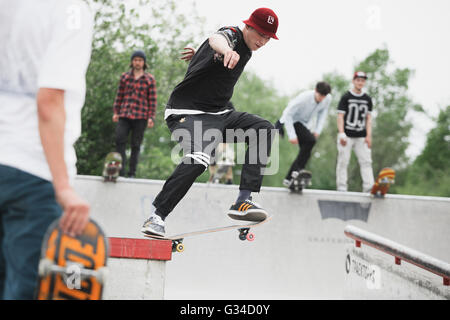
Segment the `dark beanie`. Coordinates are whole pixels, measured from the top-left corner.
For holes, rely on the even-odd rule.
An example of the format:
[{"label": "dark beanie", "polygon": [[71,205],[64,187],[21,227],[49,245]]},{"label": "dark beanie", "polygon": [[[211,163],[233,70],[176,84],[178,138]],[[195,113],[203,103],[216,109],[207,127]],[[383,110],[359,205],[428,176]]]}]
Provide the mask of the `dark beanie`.
[{"label": "dark beanie", "polygon": [[137,51],[134,51],[131,57],[131,61],[132,60],[136,57],[140,57],[144,59],[144,62],[146,62],[146,56],[144,52],[140,50],[135,50]]}]

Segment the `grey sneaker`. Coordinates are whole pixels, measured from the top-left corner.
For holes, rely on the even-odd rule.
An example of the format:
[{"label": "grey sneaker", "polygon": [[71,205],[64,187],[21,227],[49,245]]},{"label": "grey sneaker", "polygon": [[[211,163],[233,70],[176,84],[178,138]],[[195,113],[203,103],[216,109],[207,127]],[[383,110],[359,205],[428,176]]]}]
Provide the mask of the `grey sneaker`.
[{"label": "grey sneaker", "polygon": [[160,216],[156,214],[152,214],[149,218],[150,219],[146,220],[142,228],[141,227],[141,232],[148,235],[155,235],[163,237],[165,234],[165,223],[161,218]]}]

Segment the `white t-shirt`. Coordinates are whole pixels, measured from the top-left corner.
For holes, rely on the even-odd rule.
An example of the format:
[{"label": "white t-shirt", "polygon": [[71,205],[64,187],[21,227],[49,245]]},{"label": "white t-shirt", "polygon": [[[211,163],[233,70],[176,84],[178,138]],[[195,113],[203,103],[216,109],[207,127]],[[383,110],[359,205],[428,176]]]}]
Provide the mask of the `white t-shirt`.
[{"label": "white t-shirt", "polygon": [[36,96],[39,88],[51,88],[65,90],[64,103],[66,115],[64,142],[65,160],[71,179],[76,175],[76,155],[73,145],[81,133],[81,109],[84,103],[86,87],[85,76],[90,59],[93,28],[93,18],[88,6],[82,0],[0,0],[0,164],[11,166],[50,181],[52,177],[45,156],[39,135]]}]

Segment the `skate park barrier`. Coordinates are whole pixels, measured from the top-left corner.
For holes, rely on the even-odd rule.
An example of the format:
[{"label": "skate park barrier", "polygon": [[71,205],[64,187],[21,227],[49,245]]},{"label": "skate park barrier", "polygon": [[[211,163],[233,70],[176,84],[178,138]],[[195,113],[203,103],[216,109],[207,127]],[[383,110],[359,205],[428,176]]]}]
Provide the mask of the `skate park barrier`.
[{"label": "skate park barrier", "polygon": [[[185,248],[183,253],[173,253],[170,261],[155,261],[165,265],[164,282],[164,299],[345,299],[347,247],[355,242],[344,234],[345,227],[350,224],[392,240],[446,262],[450,262],[450,198],[405,196],[388,194],[384,199],[373,198],[369,194],[307,189],[301,195],[292,193],[284,188],[263,187],[260,193],[252,193],[253,199],[274,216],[269,222],[251,230],[255,235],[255,241],[240,241],[236,230],[208,234],[186,238],[183,243]],[[91,217],[97,220],[109,237],[143,239],[140,229],[150,213],[151,203],[162,188],[164,181],[154,180],[118,178],[117,183],[105,183],[101,177],[77,176],[74,186],[77,192],[91,204]],[[195,183],[166,220],[166,234],[175,234],[231,224],[226,212],[238,195],[239,186]],[[414,282],[401,281],[400,286],[416,286]],[[128,272],[133,273],[133,266],[129,265]]]},{"label": "skate park barrier", "polygon": [[108,276],[104,289],[103,299],[108,300],[160,300],[164,298],[165,263],[171,259],[172,253],[172,241],[158,240],[109,237],[109,243]]},{"label": "skate park barrier", "polygon": [[344,298],[349,299],[434,299],[450,299],[450,264],[375,234],[348,224],[344,230],[345,235],[355,241],[353,246],[348,246],[346,256],[346,279],[344,289]]}]

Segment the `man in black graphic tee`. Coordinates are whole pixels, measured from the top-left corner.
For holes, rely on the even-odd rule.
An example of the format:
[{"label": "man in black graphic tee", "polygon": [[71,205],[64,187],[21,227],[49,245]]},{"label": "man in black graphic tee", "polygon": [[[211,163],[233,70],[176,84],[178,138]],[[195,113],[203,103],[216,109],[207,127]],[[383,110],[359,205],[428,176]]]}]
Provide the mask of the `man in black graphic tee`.
[{"label": "man in black graphic tee", "polygon": [[338,191],[347,191],[347,169],[351,154],[352,149],[355,151],[360,167],[361,176],[363,181],[362,192],[369,192],[374,182],[371,155],[372,138],[371,113],[373,106],[371,97],[362,91],[367,79],[367,75],[363,71],[358,71],[354,73],[353,82],[353,88],[342,96],[338,106],[338,116],[337,123],[339,132],[337,145],[338,149],[338,157],[336,173],[336,182]]}]

